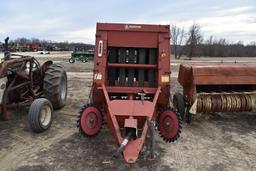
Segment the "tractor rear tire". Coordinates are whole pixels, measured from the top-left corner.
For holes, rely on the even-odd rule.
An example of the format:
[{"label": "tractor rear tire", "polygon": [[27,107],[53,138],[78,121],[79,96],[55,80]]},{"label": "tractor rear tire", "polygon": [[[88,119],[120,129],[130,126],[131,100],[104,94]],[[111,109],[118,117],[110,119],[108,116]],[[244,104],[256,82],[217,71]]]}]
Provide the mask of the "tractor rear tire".
[{"label": "tractor rear tire", "polygon": [[173,103],[174,107],[178,110],[178,114],[179,112],[181,116],[183,121],[184,121],[186,117],[185,104],[184,98],[182,94],[180,93],[175,93],[173,97]]},{"label": "tractor rear tire", "polygon": [[33,131],[33,132],[40,133],[46,131],[51,126],[52,120],[52,113],[53,109],[52,105],[50,101],[44,98],[40,98],[35,100],[34,101],[30,107],[28,116],[28,120],[30,127]]},{"label": "tractor rear tire", "polygon": [[58,64],[53,64],[51,65],[50,65],[45,73],[43,85],[43,90],[45,98],[46,98],[51,102],[54,109],[59,109],[66,105],[67,91],[67,76],[65,71],[62,65]]}]

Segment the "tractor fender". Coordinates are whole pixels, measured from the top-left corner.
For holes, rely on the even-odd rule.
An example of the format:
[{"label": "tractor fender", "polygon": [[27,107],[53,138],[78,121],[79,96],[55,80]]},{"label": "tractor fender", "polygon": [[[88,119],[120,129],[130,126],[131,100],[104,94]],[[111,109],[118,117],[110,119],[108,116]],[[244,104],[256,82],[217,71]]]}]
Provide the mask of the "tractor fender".
[{"label": "tractor fender", "polygon": [[40,69],[41,75],[45,75],[44,74],[48,68],[49,66],[53,64],[53,61],[50,60],[45,62],[41,65]]},{"label": "tractor fender", "polygon": [[4,78],[0,78],[0,104],[2,104],[3,99],[7,85],[7,81],[8,81],[7,77],[2,77]]}]

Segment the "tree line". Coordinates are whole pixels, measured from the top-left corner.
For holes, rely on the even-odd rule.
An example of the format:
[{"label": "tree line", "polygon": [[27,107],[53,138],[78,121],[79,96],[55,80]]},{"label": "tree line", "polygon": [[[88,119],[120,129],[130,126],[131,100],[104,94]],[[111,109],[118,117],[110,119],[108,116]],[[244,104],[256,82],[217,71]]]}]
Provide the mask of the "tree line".
[{"label": "tree line", "polygon": [[256,41],[252,42],[248,45],[244,45],[242,41],[240,41],[233,43],[224,38],[217,39],[212,36],[211,35],[208,39],[204,39],[202,34],[200,25],[196,24],[191,25],[188,30],[189,31],[185,31],[184,27],[179,27],[173,24],[171,31],[171,50],[177,60],[182,56],[188,56],[190,59],[196,56],[201,57],[256,57]]},{"label": "tree line", "polygon": [[[211,36],[207,39],[204,39],[201,29],[200,24],[192,24],[187,31],[184,27],[178,27],[177,25],[173,25],[171,29],[171,51],[174,55],[177,60],[183,56],[191,58],[196,56],[201,57],[256,57],[256,41],[249,43],[251,44],[244,45],[242,41],[239,41],[235,43],[231,42],[224,38],[220,38],[218,39]],[[81,43],[75,43],[66,41],[62,42],[58,42],[46,40],[42,40],[35,38],[30,39],[24,38],[17,38],[17,39],[9,41],[9,47],[11,51],[31,51],[28,45],[34,44],[39,46],[39,50],[56,51],[84,51],[89,50],[94,48],[94,45]],[[4,44],[0,42],[0,51],[3,51],[2,44]]]},{"label": "tree line", "polygon": [[[30,45],[37,45],[38,49],[38,50],[57,51],[84,51],[89,50],[94,48],[94,45],[81,43],[75,43],[66,41],[62,42],[59,42],[47,40],[41,40],[37,38],[33,38],[29,39],[25,38],[16,38],[18,39],[10,40],[9,43],[9,47],[11,51],[31,51]],[[3,45],[1,45],[2,43],[0,42],[0,49],[2,52]]]}]

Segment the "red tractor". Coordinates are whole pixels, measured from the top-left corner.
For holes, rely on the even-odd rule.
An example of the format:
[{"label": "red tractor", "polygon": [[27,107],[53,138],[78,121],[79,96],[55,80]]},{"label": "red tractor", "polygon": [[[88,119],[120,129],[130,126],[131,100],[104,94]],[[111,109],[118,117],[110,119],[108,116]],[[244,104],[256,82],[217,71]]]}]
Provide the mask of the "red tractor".
[{"label": "red tractor", "polygon": [[151,153],[153,156],[154,136],[154,123],[156,123],[161,137],[167,142],[173,142],[180,136],[181,128],[181,115],[171,108],[170,103],[170,30],[169,25],[153,25],[131,24],[115,24],[97,23],[96,38],[94,61],[93,84],[88,102],[81,110],[78,122],[78,127],[82,134],[88,137],[92,137],[98,134],[102,126],[103,118],[106,117],[107,125],[116,141],[120,146],[115,154],[116,157],[121,152],[128,163],[135,163],[145,143],[146,138],[148,133],[150,135]]},{"label": "red tractor", "polygon": [[63,107],[66,103],[67,91],[67,78],[66,73],[62,65],[58,64],[55,64],[51,61],[47,61],[41,65],[39,63],[34,57],[10,54],[8,50],[8,37],[5,41],[4,48],[5,50],[3,59],[1,59],[0,68],[0,97],[1,113],[0,115],[3,120],[8,120],[9,114],[7,111],[8,108],[20,106],[27,106],[31,105],[29,111],[28,118],[29,124],[31,128],[34,132],[42,132],[46,130],[51,126],[52,120],[52,113],[53,109],[59,109]]}]

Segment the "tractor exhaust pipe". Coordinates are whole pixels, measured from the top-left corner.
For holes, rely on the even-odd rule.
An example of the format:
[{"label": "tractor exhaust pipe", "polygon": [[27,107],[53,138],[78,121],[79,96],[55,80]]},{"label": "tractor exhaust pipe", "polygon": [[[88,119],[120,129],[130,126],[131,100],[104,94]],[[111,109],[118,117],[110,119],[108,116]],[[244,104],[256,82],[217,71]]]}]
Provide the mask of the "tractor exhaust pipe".
[{"label": "tractor exhaust pipe", "polygon": [[8,46],[9,37],[8,36],[5,40],[4,47],[4,59],[5,61],[10,59],[10,54]]}]

